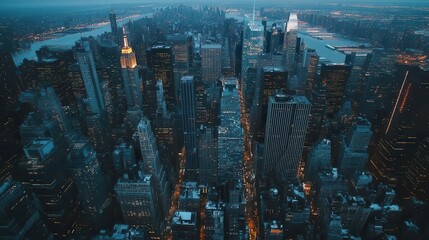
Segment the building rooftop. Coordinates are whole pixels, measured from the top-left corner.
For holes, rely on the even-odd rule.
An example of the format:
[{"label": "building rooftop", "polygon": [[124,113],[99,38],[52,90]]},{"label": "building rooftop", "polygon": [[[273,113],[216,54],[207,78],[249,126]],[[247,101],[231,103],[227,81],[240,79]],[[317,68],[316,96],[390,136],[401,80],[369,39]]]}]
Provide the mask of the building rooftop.
[{"label": "building rooftop", "polygon": [[172,219],[172,224],[175,225],[195,225],[196,223],[196,213],[194,212],[176,211]]}]

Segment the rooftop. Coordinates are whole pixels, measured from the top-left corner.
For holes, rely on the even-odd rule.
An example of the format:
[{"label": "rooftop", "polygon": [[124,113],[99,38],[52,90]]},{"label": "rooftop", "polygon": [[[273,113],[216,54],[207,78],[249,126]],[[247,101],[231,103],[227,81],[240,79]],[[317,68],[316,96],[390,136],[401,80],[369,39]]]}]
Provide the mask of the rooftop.
[{"label": "rooftop", "polygon": [[194,212],[176,211],[172,219],[172,224],[175,225],[195,225],[196,223],[196,213]]}]

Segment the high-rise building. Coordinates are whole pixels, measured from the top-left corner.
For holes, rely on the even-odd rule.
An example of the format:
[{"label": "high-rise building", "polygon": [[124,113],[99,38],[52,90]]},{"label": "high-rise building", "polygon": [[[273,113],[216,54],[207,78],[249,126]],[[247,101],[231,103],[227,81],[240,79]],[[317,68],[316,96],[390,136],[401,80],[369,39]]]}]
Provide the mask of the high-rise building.
[{"label": "high-rise building", "polygon": [[344,137],[340,152],[339,161],[340,170],[342,174],[349,174],[355,171],[363,171],[366,165],[368,157],[368,146],[370,142],[372,136],[371,123],[366,119],[359,117],[349,133]]},{"label": "high-rise building", "polygon": [[125,223],[132,226],[142,228],[145,232],[145,239],[161,239],[161,232],[163,228],[163,219],[162,210],[155,192],[155,185],[152,175],[143,175],[140,170],[137,176],[130,176],[126,174],[121,178],[118,181],[115,187],[115,191],[121,208],[121,212]]},{"label": "high-rise building", "polygon": [[216,83],[216,82],[220,76],[221,78],[222,70],[222,46],[219,44],[203,44],[201,45],[200,54],[201,58],[202,76],[203,81],[207,83]]},{"label": "high-rise building", "polygon": [[88,140],[79,136],[75,136],[71,141],[71,147],[70,154],[68,157],[68,166],[76,185],[79,194],[79,198],[84,214],[84,223],[82,223],[89,231],[94,232],[101,228],[106,227],[112,223],[110,221],[112,212],[108,211],[111,209],[110,201],[111,202],[108,191],[108,185],[103,176],[100,167],[95,151]]},{"label": "high-rise building", "polygon": [[112,10],[109,14],[109,18],[110,22],[111,32],[113,36],[115,42],[119,45],[119,32],[117,23],[116,19],[116,15]]},{"label": "high-rise building", "polygon": [[296,68],[296,60],[295,62],[296,54],[297,37],[298,25],[298,21],[297,14],[295,13],[291,13],[290,12],[288,21],[285,27],[286,27],[284,35],[284,42],[283,40],[284,47],[283,45],[285,64],[286,68],[292,73],[294,73]]},{"label": "high-rise building", "polygon": [[32,140],[39,138],[51,138],[56,145],[64,140],[64,139],[60,128],[58,122],[45,116],[43,116],[35,112],[30,112],[27,116],[23,123],[21,124],[19,128],[21,143],[24,146],[32,142]]},{"label": "high-rise building", "polygon": [[158,45],[147,50],[146,55],[148,67],[154,72],[156,79],[162,80],[163,85],[166,104],[169,111],[174,112],[175,108],[174,108],[176,101],[176,91],[173,64],[174,66],[174,55],[172,51],[172,46]]},{"label": "high-rise building", "polygon": [[197,138],[198,136],[198,149],[199,171],[199,179],[201,182],[208,183],[214,185],[217,183],[218,173],[218,141],[217,134],[218,136],[217,128],[212,128],[201,125],[198,131]]},{"label": "high-rise building", "polygon": [[181,78],[181,88],[180,86],[181,98],[182,121],[184,136],[184,140],[186,155],[186,174],[190,179],[194,179],[198,177],[198,171],[199,167],[198,164],[197,145],[196,122],[196,112],[195,89],[195,85],[194,76],[185,76]]},{"label": "high-rise building", "polygon": [[166,173],[165,167],[162,163],[160,157],[156,144],[156,140],[151,128],[150,121],[145,117],[143,117],[138,125],[138,131],[140,146],[141,153],[143,161],[142,166],[145,174],[150,174],[153,176],[152,181],[154,182],[156,194],[163,197],[159,200],[161,200],[162,216],[166,216],[167,213],[171,195],[171,192],[168,183],[168,177]]},{"label": "high-rise building", "polygon": [[330,140],[326,139],[324,139],[316,145],[315,146],[311,151],[308,158],[305,169],[305,179],[310,181],[314,180],[319,172],[320,171],[327,169],[331,166],[331,144]]},{"label": "high-rise building", "polygon": [[369,159],[370,161],[369,168],[377,179],[394,187],[399,186],[404,178],[404,175],[407,170],[409,162],[416,150],[418,141],[427,136],[429,131],[429,113],[425,102],[429,93],[429,71],[422,69],[417,66],[402,66],[400,69],[403,76],[403,81],[395,102],[394,107],[388,120],[385,130],[382,135]]},{"label": "high-rise building", "polygon": [[18,166],[20,173],[19,175],[24,186],[28,191],[36,196],[43,212],[43,217],[47,225],[49,230],[53,233],[55,238],[65,238],[71,235],[74,230],[76,222],[78,207],[78,203],[76,187],[75,183],[72,178],[67,175],[65,161],[66,157],[66,149],[64,144],[56,145],[52,139],[48,138],[40,138],[32,141],[24,147],[25,156],[22,162]]},{"label": "high-rise building", "polygon": [[410,196],[414,196],[420,199],[427,201],[429,200],[429,138],[425,138],[424,140],[420,142],[418,147],[411,161],[405,174],[405,177],[403,183],[406,194]]},{"label": "high-rise building", "polygon": [[242,180],[243,140],[243,130],[240,124],[240,100],[238,92],[238,83],[236,78],[223,78],[223,88],[221,100],[221,110],[220,119],[221,123],[218,129],[218,171],[220,180]]},{"label": "high-rise building", "polygon": [[266,124],[269,97],[273,96],[277,92],[286,92],[287,88],[287,84],[288,72],[282,67],[278,67],[268,66],[261,69],[261,81],[259,93],[259,98],[258,96],[259,102],[260,114],[257,119],[258,131],[256,132],[257,136],[257,140],[260,142],[264,142],[264,136]]},{"label": "high-rise building", "polygon": [[311,104],[305,96],[292,96],[281,94],[277,94],[269,98],[266,128],[264,146],[265,144],[264,157],[263,172],[265,176],[269,176],[274,173],[287,179],[296,179],[298,172],[298,164],[301,159],[311,108]]},{"label": "high-rise building", "polygon": [[143,98],[142,94],[143,88],[142,83],[142,79],[139,73],[139,67],[137,64],[135,54],[132,49],[129,45],[127,37],[125,28],[123,28],[123,47],[121,51],[121,55],[120,59],[122,72],[122,77],[124,82],[123,84],[127,100],[128,106],[133,106],[141,109],[143,106]]},{"label": "high-rise building", "polygon": [[122,176],[126,171],[127,169],[131,169],[133,166],[137,164],[136,157],[134,151],[134,149],[132,145],[128,145],[128,147],[126,143],[122,143],[119,145],[115,146],[112,157],[115,168],[115,171],[116,175]]},{"label": "high-rise building", "polygon": [[174,56],[174,69],[182,75],[189,71],[192,64],[193,52],[193,47],[192,36],[187,33],[182,34],[167,34],[167,44],[171,45],[173,50]]},{"label": "high-rise building", "polygon": [[34,202],[34,199],[26,192],[21,184],[17,182],[9,180],[0,182],[0,199],[2,199],[0,207],[1,216],[0,217],[1,224],[0,233],[0,239],[53,239],[52,235],[47,228]]},{"label": "high-rise building", "polygon": [[345,92],[346,83],[350,75],[351,71],[351,66],[344,64],[322,64],[321,73],[321,81],[324,86],[326,86],[326,94],[327,114],[332,116],[340,109],[342,105]]},{"label": "high-rise building", "polygon": [[264,41],[264,33],[262,24],[246,16],[245,21],[245,28],[243,32],[242,58],[241,66],[240,87],[242,90],[246,99],[247,106],[245,107],[250,108],[251,101],[249,100],[253,97],[249,93],[254,87],[254,80],[248,78],[248,69],[256,67],[257,61],[257,56],[263,53]]},{"label": "high-rise building", "polygon": [[84,84],[86,92],[86,96],[92,113],[97,114],[101,113],[105,110],[104,100],[94,60],[93,54],[90,48],[88,41],[81,40],[81,41],[76,42],[76,57],[80,66],[81,74]]},{"label": "high-rise building", "polygon": [[207,201],[207,203],[205,207],[205,218],[204,222],[205,226],[205,235],[206,239],[211,240],[220,240],[224,239],[224,213],[223,204],[217,203],[211,201]]},{"label": "high-rise building", "polygon": [[306,81],[306,96],[310,99],[308,100],[312,101],[312,93],[315,86],[315,82],[318,64],[319,62],[319,57],[315,49],[305,49],[304,55],[303,58],[303,62],[302,66],[306,69],[304,78]]}]

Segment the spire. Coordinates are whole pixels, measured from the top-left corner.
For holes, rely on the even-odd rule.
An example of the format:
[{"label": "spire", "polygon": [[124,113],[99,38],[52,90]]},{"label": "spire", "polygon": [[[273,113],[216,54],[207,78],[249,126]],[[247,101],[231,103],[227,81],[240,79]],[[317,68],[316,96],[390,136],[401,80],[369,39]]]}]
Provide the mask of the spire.
[{"label": "spire", "polygon": [[126,48],[130,47],[128,45],[128,40],[127,39],[125,27],[123,27],[123,36],[124,46],[122,47]]},{"label": "spire", "polygon": [[254,0],[253,13],[252,19],[254,22],[255,18],[255,4],[256,0]]}]

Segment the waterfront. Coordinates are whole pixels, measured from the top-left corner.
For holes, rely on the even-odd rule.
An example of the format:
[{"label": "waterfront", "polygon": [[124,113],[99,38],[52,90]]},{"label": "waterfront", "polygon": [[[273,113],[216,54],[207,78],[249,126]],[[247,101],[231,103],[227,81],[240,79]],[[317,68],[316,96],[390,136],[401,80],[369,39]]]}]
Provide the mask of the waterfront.
[{"label": "waterfront", "polygon": [[[13,53],[12,56],[14,61],[16,65],[20,65],[25,58],[30,60],[36,58],[36,51],[40,49],[43,46],[59,46],[70,47],[74,46],[76,41],[82,37],[86,37],[93,36],[95,37],[102,34],[106,32],[111,32],[109,21],[104,23],[96,26],[92,30],[78,33],[67,34],[60,37],[42,41],[34,42],[30,44],[30,48],[24,49]],[[122,19],[117,21],[118,27],[120,27],[129,21],[132,21],[140,19],[144,17],[152,17],[153,13],[148,13],[126,17]]]}]

